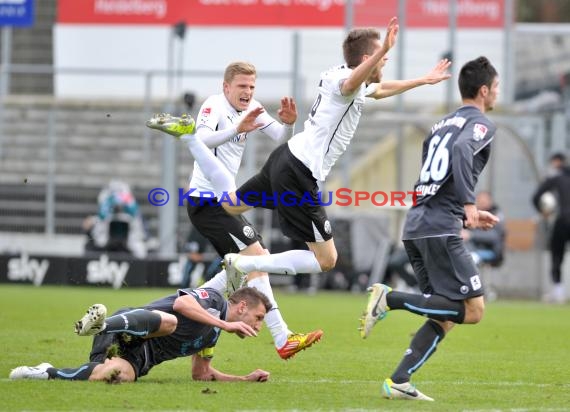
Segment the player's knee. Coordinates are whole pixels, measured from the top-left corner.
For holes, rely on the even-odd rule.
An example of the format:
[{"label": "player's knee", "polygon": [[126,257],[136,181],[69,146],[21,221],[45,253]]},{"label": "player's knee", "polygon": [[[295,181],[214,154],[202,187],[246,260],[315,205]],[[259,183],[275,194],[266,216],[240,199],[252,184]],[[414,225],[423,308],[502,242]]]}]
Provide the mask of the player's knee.
[{"label": "player's knee", "polygon": [[161,314],[161,322],[160,329],[162,333],[167,334],[173,334],[177,327],[177,320],[176,316],[170,314],[162,313]]},{"label": "player's knee", "polygon": [[131,365],[126,361],[120,358],[107,359],[104,363],[95,367],[89,379],[91,381],[105,381],[111,383],[133,382],[135,379],[135,375]]},{"label": "player's knee", "polygon": [[324,272],[329,271],[335,268],[337,260],[337,255],[336,250],[334,253],[326,254],[328,255],[320,256],[318,257],[318,261],[322,271]]}]

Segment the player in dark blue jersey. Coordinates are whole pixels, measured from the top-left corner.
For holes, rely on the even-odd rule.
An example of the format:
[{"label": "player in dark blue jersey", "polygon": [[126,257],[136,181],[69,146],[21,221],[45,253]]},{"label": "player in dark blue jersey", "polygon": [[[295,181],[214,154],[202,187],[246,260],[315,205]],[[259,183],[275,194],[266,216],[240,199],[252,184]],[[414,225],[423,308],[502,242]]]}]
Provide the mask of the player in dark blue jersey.
[{"label": "player in dark blue jersey", "polygon": [[76,323],[76,333],[82,336],[95,335],[89,362],[75,368],[54,368],[50,363],[43,363],[34,367],[22,366],[12,369],[10,379],[52,379],[106,381],[111,383],[132,382],[147,374],[153,366],[179,357],[192,356],[192,379],[198,380],[241,381],[265,381],[270,377],[268,372],[258,369],[245,376],[237,376],[224,373],[211,366],[213,351],[222,330],[244,337],[257,336],[266,313],[272,308],[268,298],[254,288],[245,287],[236,291],[226,300],[215,289],[180,289],[177,293],[152,302],[140,308],[124,308],[106,318],[106,307],[100,304],[91,305],[84,317]]},{"label": "player in dark blue jersey", "polygon": [[384,396],[391,399],[434,400],[418,391],[410,382],[411,375],[419,369],[435,351],[439,343],[455,324],[475,324],[481,320],[484,310],[483,288],[476,265],[468,252],[460,235],[462,227],[490,229],[498,222],[498,218],[488,211],[479,211],[475,205],[475,188],[477,181],[489,158],[496,127],[485,115],[486,111],[492,110],[498,95],[498,74],[486,57],[480,57],[465,64],[460,71],[458,82],[463,105],[433,126],[423,145],[421,173],[415,187],[417,202],[408,212],[404,226],[403,239],[405,248],[419,283],[422,294],[414,294],[392,291],[387,285],[375,284],[369,289],[370,295],[367,307],[361,321],[361,337],[366,338],[378,320],[383,319],[390,310],[402,309],[428,318],[425,324],[416,332],[401,362],[392,375],[384,381],[383,390]]}]

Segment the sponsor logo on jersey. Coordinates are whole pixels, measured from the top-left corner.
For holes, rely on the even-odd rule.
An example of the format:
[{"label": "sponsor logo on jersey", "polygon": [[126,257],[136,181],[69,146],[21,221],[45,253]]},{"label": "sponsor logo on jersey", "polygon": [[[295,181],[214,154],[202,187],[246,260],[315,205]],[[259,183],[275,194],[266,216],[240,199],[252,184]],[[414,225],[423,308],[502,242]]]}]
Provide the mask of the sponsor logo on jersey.
[{"label": "sponsor logo on jersey", "polygon": [[234,143],[242,143],[246,141],[247,139],[247,133],[243,132],[245,133],[241,133],[231,138],[230,141]]},{"label": "sponsor logo on jersey", "polygon": [[470,278],[471,285],[473,290],[479,290],[482,286],[480,279],[481,278],[477,275],[475,275]]},{"label": "sponsor logo on jersey", "polygon": [[464,285],[460,287],[460,293],[465,295],[466,294],[469,292],[469,287],[465,285]]},{"label": "sponsor logo on jersey", "polygon": [[487,133],[488,129],[485,125],[477,123],[474,126],[473,133],[473,137],[475,141],[479,141],[485,138],[485,136]]},{"label": "sponsor logo on jersey", "polygon": [[326,234],[330,234],[332,233],[332,229],[331,224],[329,220],[326,220],[324,224],[324,229]]},{"label": "sponsor logo on jersey", "polygon": [[209,117],[211,113],[211,109],[210,107],[206,107],[202,109],[198,118],[201,125],[202,124],[207,124]]},{"label": "sponsor logo on jersey", "polygon": [[251,239],[254,237],[255,233],[252,227],[248,226],[244,226],[243,228],[243,232],[246,237],[250,239]]},{"label": "sponsor logo on jersey", "polygon": [[208,292],[206,290],[202,289],[196,289],[197,294],[200,299],[207,299],[209,296]]}]

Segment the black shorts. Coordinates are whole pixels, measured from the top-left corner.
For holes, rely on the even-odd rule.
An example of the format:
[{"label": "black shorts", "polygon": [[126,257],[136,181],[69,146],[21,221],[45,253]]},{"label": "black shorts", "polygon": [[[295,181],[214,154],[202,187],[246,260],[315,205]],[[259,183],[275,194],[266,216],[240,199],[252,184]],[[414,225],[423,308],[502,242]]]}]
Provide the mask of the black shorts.
[{"label": "black shorts", "polygon": [[121,356],[121,358],[129,362],[132,366],[135,372],[135,379],[137,379],[148,374],[150,370],[154,365],[152,358],[152,352],[149,341],[144,339],[134,338],[136,339],[126,346]]},{"label": "black shorts", "polygon": [[197,197],[190,197],[191,202],[187,202],[187,212],[192,225],[205,237],[211,242],[218,254],[222,257],[228,253],[238,253],[250,245],[256,242],[262,243],[262,238],[249,221],[244,217],[240,215],[236,216],[228,214],[214,199],[205,199]]},{"label": "black shorts", "polygon": [[237,191],[238,199],[248,204],[269,209],[278,209],[279,221],[283,234],[296,241],[309,242],[323,242],[332,238],[332,228],[321,200],[318,185],[310,170],[290,152],[287,142],[274,150],[259,173],[243,184]]},{"label": "black shorts", "polygon": [[414,239],[403,241],[407,253],[419,283],[420,290],[426,294],[437,294],[453,300],[462,300],[483,295],[484,292],[478,270],[470,254],[465,247],[463,240],[458,236],[443,236]]},{"label": "black shorts", "polygon": [[[108,357],[108,351],[110,346],[117,345],[118,349],[117,356],[129,362],[133,368],[135,373],[135,380],[139,377],[146,375],[154,365],[151,349],[147,340],[124,333],[114,333],[112,334],[99,334],[94,336],[90,358],[90,362],[96,362],[103,363]],[[123,308],[110,315],[112,316],[132,310],[134,308]]]}]

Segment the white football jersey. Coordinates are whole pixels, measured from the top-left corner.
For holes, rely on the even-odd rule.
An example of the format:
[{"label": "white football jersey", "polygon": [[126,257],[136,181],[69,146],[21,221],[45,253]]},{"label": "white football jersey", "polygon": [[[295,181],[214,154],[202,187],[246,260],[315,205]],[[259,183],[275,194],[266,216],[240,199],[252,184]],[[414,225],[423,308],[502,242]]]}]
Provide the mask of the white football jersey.
[{"label": "white football jersey", "polygon": [[319,181],[324,181],[336,161],[345,151],[354,135],[359,122],[366,96],[372,93],[377,86],[372,84],[369,91],[364,84],[352,95],[344,97],[341,93],[342,82],[350,76],[352,70],[345,65],[341,65],[330,69],[322,73],[318,89],[319,93],[304,124],[304,130],[291,138],[288,143],[291,152],[311,170],[313,177]]},{"label": "white football jersey", "polygon": [[[243,115],[262,105],[253,98],[247,111],[239,112],[234,109],[223,94],[212,95],[202,104],[196,121],[198,134],[204,128],[213,132],[237,127]],[[237,174],[245,148],[247,133],[232,136],[229,141],[211,149],[215,155],[235,178]],[[222,193],[215,193],[213,186],[205,176],[195,160],[194,168],[189,187],[196,189],[191,195],[199,196],[199,192],[212,192],[219,198]],[[264,124],[258,130],[275,140],[279,140],[283,134],[283,126],[271,116],[264,112],[256,118],[256,122]]]}]

